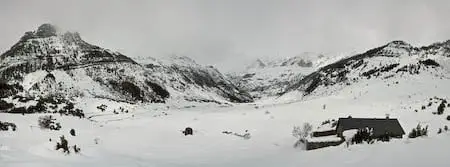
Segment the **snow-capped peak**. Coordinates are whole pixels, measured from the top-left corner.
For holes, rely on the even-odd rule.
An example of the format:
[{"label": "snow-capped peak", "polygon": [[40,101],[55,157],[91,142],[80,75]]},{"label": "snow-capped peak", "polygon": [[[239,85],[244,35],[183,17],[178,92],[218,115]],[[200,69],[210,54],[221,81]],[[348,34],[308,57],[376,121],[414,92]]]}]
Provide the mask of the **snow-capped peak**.
[{"label": "snow-capped peak", "polygon": [[247,70],[258,69],[267,68],[288,67],[311,67],[315,66],[317,60],[322,59],[320,58],[326,57],[322,54],[311,52],[305,52],[292,57],[274,58],[258,58],[245,69]]},{"label": "snow-capped peak", "polygon": [[410,44],[403,41],[402,41],[396,40],[398,41],[392,41],[381,47],[381,50],[375,55],[389,57],[408,56],[412,54],[417,48],[414,47]]},{"label": "snow-capped peak", "polygon": [[87,45],[87,43],[83,41],[78,32],[76,32],[62,31],[61,29],[54,25],[46,23],[41,25],[34,31],[29,31],[24,34],[19,41],[23,42],[31,40],[42,39],[46,39],[55,40],[51,38],[58,38],[62,42],[70,44],[82,44]]},{"label": "snow-capped peak", "polygon": [[189,57],[183,55],[179,55],[173,54],[166,58],[162,58],[163,63],[168,64],[173,64],[185,66],[199,66],[194,60]]},{"label": "snow-capped peak", "polygon": [[36,35],[40,37],[45,37],[56,36],[57,34],[57,29],[54,25],[46,23],[47,24],[43,24],[40,26],[38,28],[35,32]]},{"label": "snow-capped peak", "polygon": [[258,58],[259,59],[257,59],[252,63],[248,66],[247,67],[246,69],[248,70],[249,69],[258,69],[266,67],[266,65],[262,60]]},{"label": "snow-capped peak", "polygon": [[407,43],[404,41],[399,40],[395,40],[395,41],[390,42],[385,46],[388,47],[392,48],[405,49],[411,49],[414,47],[411,44]]},{"label": "snow-capped peak", "polygon": [[157,66],[166,65],[173,65],[191,67],[202,67],[197,62],[189,57],[185,56],[175,55],[177,54],[172,54],[164,57],[160,57],[156,58],[152,57],[139,57],[135,58],[136,61],[141,64],[146,65],[150,65],[148,64],[155,65],[159,65]]},{"label": "snow-capped peak", "polygon": [[229,74],[229,75],[236,84],[244,90],[248,91],[254,98],[262,98],[276,95],[282,91],[288,85],[292,82],[295,82],[305,75],[309,74],[316,69],[316,65],[323,64],[323,61],[317,61],[324,58],[325,55],[311,52],[305,52],[292,57],[282,58],[259,58],[247,67],[245,71],[239,73]]}]

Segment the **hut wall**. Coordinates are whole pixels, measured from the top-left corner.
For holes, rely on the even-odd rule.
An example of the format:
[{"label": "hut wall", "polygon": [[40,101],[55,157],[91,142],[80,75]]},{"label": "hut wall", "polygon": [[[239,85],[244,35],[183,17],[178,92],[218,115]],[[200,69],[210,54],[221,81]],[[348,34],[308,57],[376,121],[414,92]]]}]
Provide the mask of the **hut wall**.
[{"label": "hut wall", "polygon": [[315,137],[320,137],[327,136],[336,135],[336,130],[329,130],[327,131],[316,131],[312,133],[312,136]]},{"label": "hut wall", "polygon": [[306,145],[306,150],[312,150],[326,147],[333,146],[337,146],[343,143],[345,141],[343,140],[339,141],[335,141],[323,142],[307,142]]}]

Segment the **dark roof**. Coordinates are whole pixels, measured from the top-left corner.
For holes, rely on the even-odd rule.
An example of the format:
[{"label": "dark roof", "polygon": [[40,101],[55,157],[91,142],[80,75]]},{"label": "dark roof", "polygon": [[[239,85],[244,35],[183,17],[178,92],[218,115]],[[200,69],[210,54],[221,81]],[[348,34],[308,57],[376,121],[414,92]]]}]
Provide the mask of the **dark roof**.
[{"label": "dark roof", "polygon": [[373,134],[376,136],[383,135],[387,133],[388,133],[394,136],[400,136],[405,134],[404,130],[403,129],[397,119],[381,118],[348,118],[339,118],[336,130],[338,134],[342,134],[343,131],[353,129],[369,128],[373,128]]}]

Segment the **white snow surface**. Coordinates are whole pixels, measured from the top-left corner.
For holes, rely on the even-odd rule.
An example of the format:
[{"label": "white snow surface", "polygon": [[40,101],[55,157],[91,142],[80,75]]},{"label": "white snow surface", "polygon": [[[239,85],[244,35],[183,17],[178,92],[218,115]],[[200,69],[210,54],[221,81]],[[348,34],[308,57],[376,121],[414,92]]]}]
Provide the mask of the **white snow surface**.
[{"label": "white snow surface", "polygon": [[[437,54],[419,53],[407,55],[410,45],[398,42],[384,48],[383,53],[391,57],[376,57],[368,59],[367,68],[356,68],[347,75],[351,79],[374,67],[399,62],[399,67],[430,58],[437,61],[441,66],[434,68],[427,68],[417,75],[390,75],[395,73],[388,71],[378,78],[362,79],[349,85],[339,84],[329,87],[319,87],[308,98],[294,91],[278,98],[274,97],[247,104],[215,105],[208,103],[184,102],[180,104],[171,98],[166,104],[140,103],[132,104],[99,98],[103,96],[122,98],[117,94],[111,93],[92,79],[84,79],[93,76],[99,80],[108,77],[117,81],[117,75],[107,75],[107,67],[118,67],[114,65],[106,65],[101,70],[88,67],[88,71],[77,69],[66,71],[55,70],[51,72],[55,79],[46,81],[49,72],[39,71],[25,76],[23,84],[24,88],[32,87],[34,83],[47,86],[55,86],[57,90],[75,90],[84,96],[74,96],[75,107],[83,109],[86,119],[67,116],[53,115],[62,126],[60,131],[45,130],[38,127],[38,118],[46,114],[14,114],[0,113],[0,120],[17,124],[17,131],[0,131],[0,167],[22,167],[26,166],[41,167],[77,167],[81,166],[106,167],[141,166],[186,167],[209,166],[238,167],[259,166],[263,167],[332,166],[364,166],[368,167],[391,166],[422,166],[445,167],[450,166],[448,158],[450,154],[450,130],[437,135],[438,130],[450,124],[446,118],[450,113],[448,106],[442,115],[435,114],[441,98],[450,101],[450,67],[450,58]],[[292,147],[298,139],[292,136],[293,127],[310,122],[317,130],[323,121],[343,117],[379,118],[388,115],[392,118],[397,118],[407,134],[401,139],[394,139],[389,142],[376,142],[372,144],[351,145],[347,147],[343,145],[310,151],[306,151]],[[170,92],[179,92],[179,97],[201,96],[201,98],[221,99],[214,90],[187,86]],[[76,144],[82,151],[78,154],[72,153],[68,155],[54,149],[60,135],[65,135],[70,147]],[[141,67],[123,62],[119,67],[124,67],[124,73],[130,76],[160,75],[165,74],[150,71],[142,72]],[[419,124],[428,127],[428,136],[410,139],[406,135]],[[189,59],[181,58],[172,63],[193,67],[197,64]],[[160,79],[172,84],[169,89],[185,84],[169,82],[172,78],[176,80],[181,76],[175,75]],[[222,77],[214,68],[201,67],[207,74],[214,74],[217,80]],[[224,131],[240,134],[249,133],[251,138],[245,139],[235,135],[226,135]],[[186,136],[181,132],[187,127],[191,127],[194,131],[192,136]],[[20,105],[29,106],[29,104],[20,104],[17,100],[10,97],[3,100]],[[96,108],[104,103],[108,108],[103,112]],[[70,136],[69,131],[73,128],[76,132],[76,136]],[[128,112],[113,112],[123,109]],[[160,62],[152,60],[155,65]],[[269,81],[266,76],[262,80]],[[445,52],[441,49],[435,52]]]},{"label": "white snow surface", "polygon": [[[149,105],[121,103],[100,99],[85,97],[77,100],[77,106],[83,109],[89,119],[81,119],[73,117],[54,115],[63,128],[59,131],[43,130],[37,127],[37,118],[45,114],[17,115],[0,113],[1,121],[17,123],[18,131],[0,131],[0,167],[43,166],[109,166],[264,166],[415,166],[449,166],[447,157],[450,153],[450,131],[437,135],[438,129],[450,124],[445,118],[449,113],[448,108],[442,116],[432,114],[440,103],[434,103],[423,111],[419,108],[428,103],[430,97],[436,96],[448,99],[450,89],[445,89],[449,84],[443,80],[432,81],[424,80],[414,80],[414,82],[399,84],[395,89],[377,84],[353,90],[353,94],[345,90],[333,95],[297,102],[277,104],[258,102],[250,104],[237,104],[231,107],[201,106],[186,108],[175,107],[168,104]],[[308,122],[317,127],[325,120],[348,116],[359,117],[384,117],[387,113],[392,118],[398,118],[406,134],[419,123],[429,126],[429,136],[412,139],[395,139],[390,142],[377,142],[373,144],[352,145],[348,148],[343,145],[310,151],[293,148],[296,138],[291,135],[293,127]],[[70,145],[76,145],[81,148],[81,153],[67,155],[53,149],[60,135],[65,135]],[[222,134],[224,130],[243,134],[247,129],[252,138],[246,140],[237,136]],[[185,136],[180,132],[187,127],[194,128],[194,136]],[[112,114],[111,111],[120,107],[128,109],[129,113]],[[108,106],[107,111],[101,113],[95,107],[103,103]],[[76,130],[76,136],[70,136],[68,131],[72,128]],[[323,103],[328,107],[323,109]],[[418,113],[413,111],[419,109]]]},{"label": "white snow surface", "polygon": [[329,135],[331,136],[316,137],[312,137],[307,139],[308,142],[336,142],[341,141],[341,138],[336,136],[337,135]]},{"label": "white snow surface", "polygon": [[342,135],[344,138],[347,144],[349,144],[354,136],[357,134],[358,130],[357,129],[353,129],[351,130],[347,130],[342,133]]}]

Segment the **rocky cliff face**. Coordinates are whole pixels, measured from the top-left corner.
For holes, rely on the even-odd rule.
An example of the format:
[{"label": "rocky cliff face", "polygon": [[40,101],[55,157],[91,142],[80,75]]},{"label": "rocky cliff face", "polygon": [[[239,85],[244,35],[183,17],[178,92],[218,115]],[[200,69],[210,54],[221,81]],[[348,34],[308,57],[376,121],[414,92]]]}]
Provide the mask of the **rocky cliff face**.
[{"label": "rocky cliff face", "polygon": [[223,103],[228,101],[231,102],[243,103],[248,102],[252,102],[253,100],[247,92],[241,90],[237,87],[215,68],[211,66],[202,66],[198,64],[193,60],[184,56],[168,56],[170,57],[159,60],[153,59],[152,61],[142,62],[148,72],[148,74],[155,78],[159,79],[158,81],[169,87],[169,92],[171,92],[177,100],[181,100],[201,102],[208,102]]},{"label": "rocky cliff face", "polygon": [[[169,99],[178,98],[182,93],[185,100],[209,102],[218,100],[236,102],[248,102],[253,101],[245,93],[239,90],[222,76],[218,71],[211,67],[202,67],[187,61],[181,61],[177,63],[162,66],[158,64],[151,64],[141,65],[130,58],[120,53],[111,51],[88,43],[82,39],[78,33],[67,32],[61,33],[53,25],[43,24],[35,31],[28,32],[9,50],[0,56],[0,83],[10,86],[1,90],[11,95],[19,93],[26,96],[37,97],[56,96],[75,97],[82,97],[86,96],[133,102],[165,102]],[[181,91],[180,84],[185,85],[184,89],[192,87],[199,88],[191,90],[197,92]],[[180,83],[175,80],[181,77]]]}]

